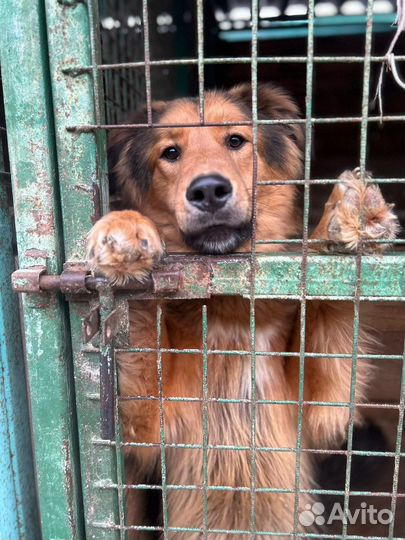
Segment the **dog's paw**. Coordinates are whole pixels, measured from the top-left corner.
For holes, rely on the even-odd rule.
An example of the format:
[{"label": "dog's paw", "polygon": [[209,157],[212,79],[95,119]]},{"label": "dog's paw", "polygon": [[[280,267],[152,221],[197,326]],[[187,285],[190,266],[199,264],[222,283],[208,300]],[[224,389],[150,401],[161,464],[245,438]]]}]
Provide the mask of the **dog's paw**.
[{"label": "dog's paw", "polygon": [[98,221],[90,232],[88,240],[88,257],[91,270],[96,274],[105,275],[113,285],[123,285],[132,278],[140,280],[144,279],[151,271],[156,262],[160,259],[164,252],[164,248],[157,229],[151,220],[136,211],[127,210],[110,212]]},{"label": "dog's paw", "polygon": [[329,241],[326,245],[329,251],[335,251],[352,252],[357,250],[361,243],[363,252],[381,252],[388,248],[391,241],[395,239],[399,231],[399,220],[392,210],[394,205],[386,203],[378,185],[369,182],[369,175],[364,181],[358,168],[353,171],[345,171],[339,178],[339,182],[335,186],[329,199],[325,206],[325,211],[322,221],[324,225],[322,237]]}]

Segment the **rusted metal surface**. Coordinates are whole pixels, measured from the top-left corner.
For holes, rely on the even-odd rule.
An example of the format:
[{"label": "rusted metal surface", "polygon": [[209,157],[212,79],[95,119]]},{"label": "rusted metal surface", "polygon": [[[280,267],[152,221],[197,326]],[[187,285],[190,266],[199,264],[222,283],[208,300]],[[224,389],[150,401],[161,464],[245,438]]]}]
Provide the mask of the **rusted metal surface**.
[{"label": "rusted metal surface", "polygon": [[72,270],[68,271],[64,270],[60,276],[60,284],[59,282],[60,291],[65,294],[83,294],[88,292],[86,285],[86,273],[80,270]]},{"label": "rusted metal surface", "polygon": [[9,539],[27,540],[40,537],[40,533],[35,486],[32,450],[23,349],[18,309],[18,298],[11,292],[10,275],[14,268],[14,251],[13,246],[14,238],[12,208],[9,187],[10,178],[9,173],[7,144],[1,83],[0,77],[0,250],[0,509],[0,538]]},{"label": "rusted metal surface", "polygon": [[[12,275],[12,287],[15,292],[31,293],[60,291],[67,295],[86,295],[97,290],[103,284],[107,285],[107,280],[101,277],[96,277],[90,274],[88,270],[82,270],[71,266],[58,275],[53,275],[45,274],[46,268],[37,266],[21,270],[15,271]],[[152,280],[150,279],[144,282],[133,282],[130,286],[130,290],[143,290],[152,286]]]},{"label": "rusted metal surface", "polygon": [[119,430],[119,426],[116,419],[116,374],[114,356],[116,346],[129,347],[129,321],[128,304],[125,299],[116,298],[113,290],[109,287],[105,288],[101,287],[100,292],[100,313],[102,320],[101,326],[100,351],[100,410],[101,438],[105,440],[115,440],[117,429]]},{"label": "rusted metal surface", "polygon": [[153,272],[151,276],[152,280],[153,287],[153,291],[157,294],[167,294],[176,292],[178,290],[180,282],[180,271],[169,270],[167,271],[163,270],[159,272]]},{"label": "rusted metal surface", "polygon": [[100,316],[99,305],[90,310],[89,314],[85,318],[83,322],[83,343],[87,343],[99,332],[100,328]]},{"label": "rusted metal surface", "polygon": [[92,74],[74,77],[66,74],[66,67],[76,63],[90,64],[95,62],[91,36],[96,30],[91,19],[87,3],[74,1],[62,4],[51,0],[45,0],[50,61],[50,71],[53,99],[56,138],[64,230],[65,257],[68,262],[84,259],[86,236],[95,221],[108,207],[108,191],[106,175],[107,170],[104,149],[105,134],[101,133],[95,137],[92,133],[78,137],[67,131],[66,127],[71,123],[87,121],[102,121],[102,115],[95,105],[100,99],[94,92],[99,90]]},{"label": "rusted metal surface", "polygon": [[30,267],[23,270],[17,270],[12,273],[12,287],[15,292],[36,293],[41,292],[40,278],[47,271],[47,267],[44,265],[35,265],[37,266]]},{"label": "rusted metal surface", "polygon": [[106,347],[106,350],[102,350],[101,354],[100,371],[100,411],[101,433],[101,438],[105,440],[115,440],[115,423],[114,419],[115,399],[115,386],[114,382],[115,376],[115,367],[113,357],[110,353],[110,347]]},{"label": "rusted metal surface", "polygon": [[[142,281],[131,281],[122,287],[113,287],[115,291],[124,291],[139,298],[207,298],[213,295],[232,295],[249,296],[250,268],[247,256],[239,255],[220,257],[205,257],[174,255],[166,258],[156,270],[152,272],[149,278]],[[307,274],[307,296],[313,298],[353,298],[356,284],[356,256],[327,255],[329,256],[308,255]],[[13,289],[19,292],[38,292],[61,291],[71,296],[84,294],[84,299],[91,293],[108,286],[108,281],[102,277],[95,277],[80,263],[78,267],[71,265],[59,275],[44,275],[42,267],[14,272],[13,277]],[[256,255],[256,272],[257,296],[261,298],[282,297],[295,298],[300,296],[301,270],[301,255],[297,254],[273,255]],[[386,299],[393,298],[405,298],[404,282],[405,278],[405,264],[402,256],[394,254],[382,256],[371,255],[361,257],[362,273],[361,296]]]},{"label": "rusted metal surface", "polygon": [[103,325],[103,341],[105,345],[110,345],[116,336],[119,328],[120,322],[120,315],[118,310],[114,309],[105,319]]},{"label": "rusted metal surface", "polygon": [[[84,348],[81,341],[82,327],[82,322],[88,314],[88,302],[72,302],[70,306],[71,313],[73,310],[71,333],[76,339],[72,340],[75,357],[75,369],[74,373],[80,434],[83,491],[86,521],[86,539],[98,540],[104,538],[108,540],[120,537],[111,531],[99,532],[91,524],[98,521],[115,522],[118,518],[116,492],[112,490],[100,490],[95,486],[95,482],[104,480],[106,478],[117,480],[115,453],[115,449],[111,447],[94,448],[93,439],[100,438],[101,430],[101,420],[100,401],[93,398],[100,395],[100,360],[104,352],[98,349],[98,344],[102,349],[100,336],[96,334],[90,343]],[[96,298],[90,301],[90,310],[97,308],[99,302]]]},{"label": "rusted metal surface", "polygon": [[102,333],[100,363],[100,408],[101,438],[107,440],[115,440],[115,379],[116,375],[115,371],[113,342],[118,330],[120,322],[119,313],[117,309],[110,310],[114,304],[114,300],[111,292],[101,296],[108,296],[107,302],[104,300],[103,308],[105,316],[102,326]]},{"label": "rusted metal surface", "polygon": [[[0,0],[0,43],[11,172],[18,250],[19,267],[23,269],[34,266],[45,266],[50,274],[59,274],[62,268],[63,250],[57,183],[57,172],[49,78],[44,11],[42,1]],[[21,296],[25,330],[26,357],[35,451],[35,455],[42,534],[45,539],[63,540],[70,539],[83,540],[82,513],[80,498],[79,470],[72,385],[72,373],[69,350],[66,340],[67,325],[61,295],[47,295],[25,294]],[[37,288],[39,272],[37,268],[25,286]]]},{"label": "rusted metal surface", "polygon": [[[96,530],[92,525],[93,520],[105,520],[113,523],[117,518],[117,493],[103,493],[93,487],[94,478],[116,478],[116,453],[110,450],[93,453],[92,438],[100,435],[100,406],[88,398],[88,393],[100,393],[100,357],[112,353],[105,350],[99,354],[88,354],[82,351],[82,321],[88,314],[88,304],[81,301],[86,298],[90,303],[90,310],[95,307],[92,297],[86,292],[90,284],[95,284],[90,290],[98,289],[98,281],[84,273],[72,274],[73,268],[70,264],[82,261],[85,257],[86,236],[96,220],[108,209],[107,171],[105,149],[106,134],[102,132],[77,135],[67,130],[67,126],[84,123],[104,122],[100,80],[94,70],[89,74],[73,76],[66,71],[70,66],[78,64],[95,65],[99,62],[99,47],[97,3],[90,0],[83,2],[44,0],[45,5],[55,128],[64,240],[65,264],[62,281],[70,301],[69,310],[76,393],[76,409],[80,442],[80,454],[86,533],[86,539],[109,540],[121,537],[118,532]],[[60,288],[60,277],[58,282],[48,282],[48,286]],[[108,314],[103,312],[101,316],[101,325]],[[96,334],[93,339],[97,342]]]}]

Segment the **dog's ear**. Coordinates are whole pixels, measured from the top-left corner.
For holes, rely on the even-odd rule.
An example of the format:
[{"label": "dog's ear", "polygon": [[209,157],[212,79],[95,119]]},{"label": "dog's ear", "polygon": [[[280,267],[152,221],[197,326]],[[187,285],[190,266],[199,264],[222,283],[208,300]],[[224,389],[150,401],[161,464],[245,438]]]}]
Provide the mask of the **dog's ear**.
[{"label": "dog's ear", "polygon": [[[133,127],[133,128],[112,129],[108,138],[108,164],[110,187],[111,191],[118,194],[123,198],[129,198],[129,202],[132,203],[140,198],[142,194],[148,191],[152,179],[150,161],[151,150],[155,140],[155,129],[146,127]],[[147,109],[144,107],[127,119],[126,124],[147,124]],[[165,108],[165,102],[153,102],[152,107],[152,113],[153,123],[157,122]]]},{"label": "dog's ear", "polygon": [[[262,146],[268,162],[274,164],[280,168],[283,168],[288,158],[286,155],[292,148],[291,142],[294,146],[295,152],[301,162],[305,139],[304,134],[303,125],[299,123],[285,123],[261,126],[259,131],[263,134],[262,141]],[[258,84],[257,94],[258,120],[289,119],[299,119],[300,115],[298,106],[288,93],[283,89],[272,84]],[[250,84],[242,84],[232,88],[229,92],[232,100],[241,105],[251,118],[252,102],[252,90]]]}]

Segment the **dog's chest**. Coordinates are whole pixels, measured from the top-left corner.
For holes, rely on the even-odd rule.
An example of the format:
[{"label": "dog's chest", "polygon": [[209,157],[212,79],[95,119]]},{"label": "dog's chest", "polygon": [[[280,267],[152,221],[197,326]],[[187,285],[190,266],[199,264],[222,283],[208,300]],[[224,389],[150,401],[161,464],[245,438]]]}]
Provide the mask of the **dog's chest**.
[{"label": "dog's chest", "polygon": [[[256,301],[254,326],[255,331],[253,340],[251,329],[251,314],[249,301],[239,298],[213,298],[206,302],[207,314],[205,330],[203,332],[202,302],[177,304],[168,307],[167,332],[168,344],[171,349],[187,348],[200,350],[205,347],[208,351],[208,383],[210,395],[215,398],[250,399],[252,394],[252,368],[254,365],[256,396],[261,399],[284,399],[285,383],[284,358],[269,353],[286,351],[294,320],[295,308],[270,301]],[[200,354],[185,359],[185,355],[174,355],[172,359],[176,366],[176,381],[184,380],[184,386],[193,396],[201,391],[202,364]],[[254,357],[252,351],[257,353]]]},{"label": "dog's chest", "polygon": [[[237,350],[247,352],[255,348],[257,352],[273,351],[276,344],[281,345],[280,341],[286,341],[291,332],[294,322],[296,309],[295,305],[268,300],[260,300],[256,301],[254,316],[251,312],[249,301],[239,297],[215,297],[203,302],[199,301],[168,303],[166,310],[169,340],[172,347],[181,347],[182,342],[199,349],[203,344],[203,304],[207,307],[206,325],[207,345],[209,349],[227,351]],[[254,328],[254,339],[252,339],[252,328]]]},{"label": "dog's chest", "polygon": [[[176,348],[185,347],[200,348],[205,345],[209,350],[222,351],[236,351],[251,352],[253,347],[257,352],[262,352],[278,350],[284,351],[293,325],[296,307],[292,305],[268,300],[257,300],[254,315],[251,313],[249,301],[239,297],[214,297],[205,302],[207,309],[206,323],[203,319],[203,301],[183,302],[167,305],[167,315],[168,337],[171,347]],[[203,344],[205,334],[207,338],[207,343]],[[254,328],[254,340],[252,336],[252,328]],[[202,328],[206,324],[204,332]]]}]

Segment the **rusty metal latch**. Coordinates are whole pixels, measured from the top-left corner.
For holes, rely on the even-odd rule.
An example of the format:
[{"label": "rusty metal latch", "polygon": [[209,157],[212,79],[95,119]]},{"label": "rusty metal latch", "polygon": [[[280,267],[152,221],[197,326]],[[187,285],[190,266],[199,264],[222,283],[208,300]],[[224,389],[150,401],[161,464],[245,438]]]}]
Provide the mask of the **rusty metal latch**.
[{"label": "rusty metal latch", "polygon": [[[60,275],[47,275],[45,266],[35,266],[15,271],[11,277],[13,291],[21,293],[39,293],[56,291],[60,291],[64,294],[75,295],[86,295],[95,292],[101,288],[108,285],[108,281],[102,277],[97,277],[93,275],[81,265],[68,265]],[[163,269],[154,271],[148,279],[141,281],[133,281],[125,285],[125,290],[131,291],[150,292],[156,294],[167,294],[176,292],[180,284],[180,270],[167,270]]]},{"label": "rusty metal latch", "polygon": [[42,266],[38,265],[27,268],[23,270],[17,270],[11,275],[12,285],[13,292],[36,293],[41,292],[41,287],[40,283],[41,279],[47,271],[46,266]]}]

